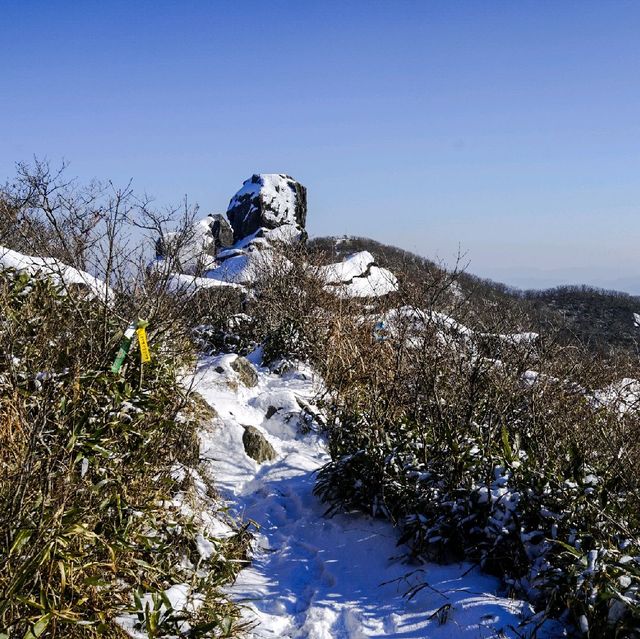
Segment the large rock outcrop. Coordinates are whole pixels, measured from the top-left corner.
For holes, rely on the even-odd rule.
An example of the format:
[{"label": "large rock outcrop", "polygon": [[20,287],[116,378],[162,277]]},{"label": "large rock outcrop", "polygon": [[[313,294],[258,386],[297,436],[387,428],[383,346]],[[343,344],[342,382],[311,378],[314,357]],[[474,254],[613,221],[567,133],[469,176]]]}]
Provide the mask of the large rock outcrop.
[{"label": "large rock outcrop", "polygon": [[286,174],[254,174],[232,198],[227,211],[227,216],[233,228],[235,242],[237,242],[261,230],[285,229],[284,236],[292,237],[295,233],[300,237],[304,237],[307,209],[306,188]]},{"label": "large rock outcrop", "polygon": [[[193,240],[179,247],[177,258],[180,273],[175,276],[177,288],[221,286],[249,287],[270,271],[288,269],[291,265],[282,249],[283,245],[297,243],[306,239],[307,200],[305,187],[286,174],[254,174],[231,199],[227,212],[228,223],[222,215],[211,215],[194,226]],[[397,279],[391,272],[378,266],[370,253],[365,251],[351,255],[344,262],[317,267],[317,275],[325,284],[325,289],[341,297],[373,298],[386,295],[399,289]],[[174,234],[168,234],[164,240],[158,242],[158,259],[168,254]]]}]

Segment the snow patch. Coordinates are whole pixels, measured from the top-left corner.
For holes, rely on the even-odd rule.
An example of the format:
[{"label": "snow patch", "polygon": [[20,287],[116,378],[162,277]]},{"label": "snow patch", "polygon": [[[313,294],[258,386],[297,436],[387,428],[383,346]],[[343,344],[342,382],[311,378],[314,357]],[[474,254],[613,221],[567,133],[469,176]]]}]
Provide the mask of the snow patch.
[{"label": "snow patch", "polygon": [[13,269],[33,275],[40,273],[60,284],[67,285],[81,285],[87,288],[93,297],[109,301],[112,299],[112,293],[109,287],[102,281],[84,271],[69,266],[54,258],[44,258],[28,256],[4,247],[0,246],[0,266],[5,269]]},{"label": "snow patch", "polygon": [[623,414],[630,411],[637,411],[640,407],[640,380],[632,378],[624,378],[616,382],[594,392],[593,395],[596,405],[611,407]]}]

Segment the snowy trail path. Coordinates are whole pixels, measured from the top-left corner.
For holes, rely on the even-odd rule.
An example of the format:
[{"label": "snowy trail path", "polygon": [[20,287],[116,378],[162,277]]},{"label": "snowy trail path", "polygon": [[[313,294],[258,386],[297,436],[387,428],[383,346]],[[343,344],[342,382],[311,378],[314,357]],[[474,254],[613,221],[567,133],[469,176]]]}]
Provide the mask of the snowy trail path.
[{"label": "snowy trail path", "polygon": [[[392,560],[403,553],[396,545],[396,533],[389,523],[358,514],[324,517],[325,506],[313,495],[314,472],[329,459],[322,442],[315,434],[301,436],[297,431],[298,406],[296,396],[309,400],[314,396],[314,382],[308,369],[281,376],[260,369],[258,386],[248,389],[240,385],[236,389],[228,385],[235,375],[229,365],[234,355],[203,359],[195,376],[196,388],[219,415],[217,430],[202,437],[202,455],[212,469],[221,493],[241,516],[255,520],[260,526],[252,567],[245,569],[231,590],[235,599],[248,604],[248,618],[257,622],[252,636],[310,639],[361,639],[366,637],[415,638],[459,638],[523,637],[518,626],[528,606],[522,602],[497,596],[499,580],[480,574],[467,564],[444,566],[430,564],[417,567]],[[274,462],[258,465],[245,454],[242,442],[243,424],[260,428],[279,455]],[[425,580],[429,585],[409,601],[403,595],[411,585]],[[447,604],[451,607],[445,623],[439,623],[437,611]],[[413,581],[380,584],[398,579],[418,568]],[[265,417],[270,406],[279,410],[269,420]]]}]

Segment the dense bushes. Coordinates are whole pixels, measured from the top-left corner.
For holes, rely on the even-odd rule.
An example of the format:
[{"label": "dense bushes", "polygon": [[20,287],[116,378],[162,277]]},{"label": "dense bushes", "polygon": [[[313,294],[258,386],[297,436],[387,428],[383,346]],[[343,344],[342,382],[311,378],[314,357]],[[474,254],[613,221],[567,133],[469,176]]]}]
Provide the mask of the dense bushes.
[{"label": "dense bushes", "polygon": [[[564,344],[585,346],[600,358],[629,355],[636,359],[638,352],[638,331],[634,314],[640,312],[640,297],[620,292],[585,286],[561,286],[545,290],[523,290],[487,279],[463,271],[458,274],[456,287],[471,304],[467,317],[470,325],[489,320],[497,308],[526,315],[528,329],[544,332],[553,332]],[[357,250],[366,250],[372,253],[379,265],[389,268],[405,282],[419,282],[430,279],[442,272],[443,267],[427,259],[404,250],[363,237],[349,237],[339,238],[325,237],[312,240],[311,244],[323,257],[324,261],[335,261]],[[464,256],[460,256],[457,266],[464,266]]]},{"label": "dense bushes", "polygon": [[315,361],[323,357],[330,324],[340,304],[332,294],[326,291],[303,246],[279,246],[276,251],[265,254],[264,260],[256,259],[256,280],[246,292],[240,293],[233,289],[217,289],[199,292],[195,298],[198,309],[191,315],[194,323],[193,329],[199,348],[206,352],[234,352],[244,355],[258,347],[262,347],[264,363],[271,365],[288,360]]},{"label": "dense bushes", "polygon": [[565,324],[564,331],[566,340],[577,339],[588,346],[601,357],[606,355],[613,348],[628,353],[633,357],[637,357],[639,332],[636,323],[635,314],[640,313],[640,298],[620,292],[600,289],[584,286],[565,286],[542,291],[525,291],[523,296],[532,308],[532,314],[541,316],[550,310],[562,315]]},{"label": "dense bushes", "polygon": [[595,400],[591,390],[608,383],[613,372],[594,365],[583,351],[560,347],[548,340],[500,338],[500,326],[489,331],[501,345],[499,359],[488,357],[480,336],[428,308],[423,299],[397,313],[384,338],[363,328],[340,332],[329,346],[325,373],[331,461],[319,474],[316,492],[335,509],[357,507],[397,523],[414,556],[440,560],[471,558],[486,570],[504,578],[510,589],[528,597],[547,615],[563,616],[591,637],[634,636],[640,625],[640,472],[640,418],[632,411],[618,412],[613,400],[609,406]]},{"label": "dense bushes", "polygon": [[[59,636],[124,636],[114,619],[139,604],[138,621],[151,637],[160,637],[188,621],[194,636],[227,636],[237,626],[238,610],[219,595],[217,587],[233,578],[242,563],[247,551],[248,534],[243,527],[226,540],[213,539],[217,552],[206,561],[197,554],[196,537],[203,532],[195,509],[180,507],[183,500],[196,499],[187,479],[176,479],[176,467],[197,467],[199,452],[197,435],[198,414],[188,396],[177,384],[176,371],[189,360],[189,352],[182,349],[182,360],[162,355],[162,343],[172,341],[169,334],[153,339],[154,357],[142,377],[136,353],[132,353],[121,377],[108,372],[123,322],[98,302],[55,286],[50,280],[6,271],[0,273],[0,306],[4,318],[0,326],[0,447],[3,451],[0,469],[0,627],[8,637]],[[198,609],[174,611],[160,593],[176,583],[185,583],[200,596]],[[104,329],[110,338],[105,349],[100,340]],[[156,592],[158,596],[150,600],[142,595]]]}]

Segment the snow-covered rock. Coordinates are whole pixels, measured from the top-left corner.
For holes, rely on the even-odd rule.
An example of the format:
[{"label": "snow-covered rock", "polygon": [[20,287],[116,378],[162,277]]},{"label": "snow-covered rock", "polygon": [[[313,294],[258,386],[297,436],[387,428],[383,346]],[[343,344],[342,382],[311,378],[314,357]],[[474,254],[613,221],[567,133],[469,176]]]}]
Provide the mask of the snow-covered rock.
[{"label": "snow-covered rock", "polygon": [[221,214],[211,214],[208,216],[211,221],[211,232],[214,238],[216,248],[224,247],[228,247],[232,245],[234,241],[233,230],[226,217]]},{"label": "snow-covered rock", "polygon": [[241,382],[247,387],[253,387],[257,385],[258,381],[258,376],[254,366],[244,357],[240,356],[230,362],[230,366],[236,373]]},{"label": "snow-covered rock", "polygon": [[[207,286],[206,279],[222,285],[250,286],[267,272],[289,268],[290,264],[277,247],[282,244],[294,244],[306,238],[305,226],[307,211],[305,187],[286,174],[256,174],[244,182],[242,189],[231,199],[227,213],[232,226],[235,243],[229,245],[231,231],[220,216],[210,216],[193,227],[193,238],[178,249],[178,263],[181,272],[172,279],[172,286],[181,290],[191,286]],[[376,265],[372,254],[364,250],[339,263],[318,267],[317,274],[328,290],[341,297],[378,297],[397,290],[398,282],[393,273]],[[169,233],[164,240],[158,242],[158,256],[160,260],[168,251],[169,243],[179,237]],[[204,278],[191,277],[202,273]]]},{"label": "snow-covered rock", "polygon": [[216,279],[205,277],[199,277],[191,275],[179,273],[172,273],[167,280],[167,286],[169,290],[175,293],[186,294],[192,294],[199,290],[203,289],[221,287],[236,288],[242,290],[242,285],[234,282],[221,279]]},{"label": "snow-covered rock", "polygon": [[390,293],[398,289],[398,280],[392,272],[376,265],[374,257],[367,251],[362,251],[349,256],[342,262],[323,266],[318,268],[318,276],[327,283],[327,288],[341,297],[379,297]]},{"label": "snow-covered rock", "polygon": [[220,257],[216,266],[205,272],[204,277],[224,283],[233,283],[239,285],[250,285],[256,282],[262,274],[269,271],[276,262],[286,268],[288,261],[268,245],[252,243],[247,249],[235,250],[228,256]]},{"label": "snow-covered rock", "polygon": [[54,258],[44,258],[28,256],[4,247],[0,246],[0,269],[13,269],[33,275],[40,273],[65,286],[78,285],[86,289],[92,297],[108,301],[112,299],[112,292],[104,282],[84,271],[69,266]]},{"label": "snow-covered rock", "polygon": [[329,284],[341,284],[350,282],[356,277],[361,277],[365,275],[369,269],[375,262],[374,257],[367,251],[361,251],[350,256],[340,263],[336,263],[325,266],[319,268],[319,276]]},{"label": "snow-covered rock", "polygon": [[234,195],[229,204],[227,215],[233,229],[236,242],[254,233],[260,229],[271,230],[286,226],[291,227],[285,232],[289,237],[293,236],[302,237],[305,228],[307,211],[306,188],[286,174],[254,174],[251,178],[245,181],[241,189]]},{"label": "snow-covered rock", "polygon": [[624,378],[601,389],[595,391],[593,395],[596,405],[604,406],[613,408],[622,414],[640,409],[640,381],[634,378]]},{"label": "snow-covered rock", "polygon": [[245,428],[242,440],[246,454],[259,464],[273,460],[277,457],[277,453],[258,428],[252,425],[243,426]]}]

